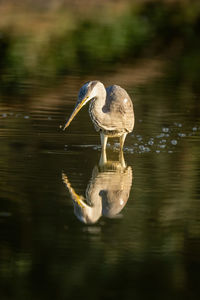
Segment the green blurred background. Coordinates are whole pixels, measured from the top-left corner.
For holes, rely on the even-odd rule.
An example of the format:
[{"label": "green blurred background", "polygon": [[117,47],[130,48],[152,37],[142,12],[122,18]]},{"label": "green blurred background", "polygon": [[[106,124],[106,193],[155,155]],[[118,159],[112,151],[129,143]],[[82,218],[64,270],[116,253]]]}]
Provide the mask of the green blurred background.
[{"label": "green blurred background", "polygon": [[36,1],[26,0],[17,1],[6,0],[0,2],[0,89],[1,93],[16,91],[21,94],[31,92],[28,88],[30,82],[57,82],[65,75],[88,74],[113,71],[124,63],[134,64],[138,58],[159,56],[175,61],[177,72],[187,79],[194,79],[193,83],[198,90],[200,85],[196,81],[198,71],[200,66],[199,46],[200,42],[199,36],[200,28],[200,4],[199,0],[159,1],[113,1],[91,0],[74,1],[66,0]]}]

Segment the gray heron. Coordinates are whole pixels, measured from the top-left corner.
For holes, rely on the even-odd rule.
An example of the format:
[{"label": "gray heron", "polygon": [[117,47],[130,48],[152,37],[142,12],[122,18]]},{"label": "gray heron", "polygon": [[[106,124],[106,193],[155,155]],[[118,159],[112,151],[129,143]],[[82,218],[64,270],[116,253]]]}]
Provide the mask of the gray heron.
[{"label": "gray heron", "polygon": [[106,148],[108,137],[120,137],[120,150],[122,150],[126,136],[128,133],[132,132],[134,125],[134,115],[133,104],[130,97],[126,91],[126,90],[117,85],[113,85],[106,88],[104,86],[100,81],[89,81],[82,86],[79,93],[76,105],[71,115],[64,126],[63,130],[65,130],[70,124],[73,119],[83,106],[90,101],[89,109],[89,113],[92,120],[94,124],[95,128],[100,134],[102,149],[103,150],[107,149]]}]

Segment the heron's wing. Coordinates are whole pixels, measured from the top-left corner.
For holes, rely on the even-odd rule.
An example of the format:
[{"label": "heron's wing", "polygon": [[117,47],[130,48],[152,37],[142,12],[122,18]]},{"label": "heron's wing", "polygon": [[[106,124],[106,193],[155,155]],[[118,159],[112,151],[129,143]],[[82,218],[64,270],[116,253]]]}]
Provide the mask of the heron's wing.
[{"label": "heron's wing", "polygon": [[114,85],[112,86],[111,86],[106,89],[107,93],[106,104],[106,108],[109,114],[110,114],[110,118],[112,121],[112,126],[117,128],[118,130],[120,126],[129,132],[133,130],[134,123],[134,119],[133,104],[130,97],[126,91],[122,88],[120,86]]}]

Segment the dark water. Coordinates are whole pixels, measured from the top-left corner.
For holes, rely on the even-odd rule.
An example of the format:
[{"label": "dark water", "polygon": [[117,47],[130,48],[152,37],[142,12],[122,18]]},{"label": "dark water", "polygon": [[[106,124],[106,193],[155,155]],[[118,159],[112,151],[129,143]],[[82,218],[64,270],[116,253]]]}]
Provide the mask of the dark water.
[{"label": "dark water", "polygon": [[[61,86],[57,87],[36,85],[33,95],[28,99],[20,99],[14,95],[1,97],[0,111],[0,273],[1,299],[157,299],[199,299],[200,235],[200,217],[199,210],[200,190],[199,186],[200,178],[200,118],[199,93],[180,80],[179,85],[169,71],[149,80],[145,71],[137,78],[132,80],[119,77],[115,82],[126,88],[133,99],[135,109],[136,121],[134,132],[127,137],[124,150],[124,163],[118,152],[118,140],[109,141],[107,152],[107,164],[100,168],[99,163],[101,152],[99,135],[94,131],[86,107],[82,110],[67,131],[63,133],[60,127],[72,110],[79,88],[89,78],[76,76],[66,78]],[[105,74],[98,77],[107,85],[111,83],[114,77]]]}]

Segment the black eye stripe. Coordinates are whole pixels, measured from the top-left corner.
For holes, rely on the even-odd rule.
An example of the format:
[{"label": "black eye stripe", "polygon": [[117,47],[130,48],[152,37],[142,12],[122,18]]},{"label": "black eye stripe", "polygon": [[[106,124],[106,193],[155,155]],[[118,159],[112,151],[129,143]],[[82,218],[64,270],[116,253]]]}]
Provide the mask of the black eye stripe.
[{"label": "black eye stripe", "polygon": [[98,82],[99,81],[93,81],[89,82],[86,82],[81,88],[79,92],[78,99],[81,100],[87,96],[87,94],[89,95],[94,87]]}]

